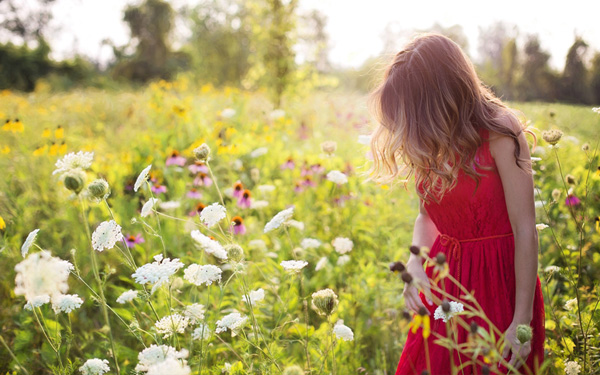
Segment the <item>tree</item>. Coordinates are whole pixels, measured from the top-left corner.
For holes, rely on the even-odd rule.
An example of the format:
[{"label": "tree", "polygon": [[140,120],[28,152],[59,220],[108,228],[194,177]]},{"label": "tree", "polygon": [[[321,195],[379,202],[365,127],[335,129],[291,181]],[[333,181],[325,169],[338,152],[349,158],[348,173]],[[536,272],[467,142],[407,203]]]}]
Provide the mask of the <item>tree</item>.
[{"label": "tree", "polygon": [[560,95],[560,99],[568,102],[575,103],[590,104],[590,95],[587,76],[588,74],[586,66],[584,65],[583,58],[589,45],[578,35],[567,53],[565,67],[561,78]]},{"label": "tree", "polygon": [[303,53],[305,63],[312,64],[318,72],[326,72],[331,71],[332,67],[328,55],[330,50],[329,37],[325,31],[325,27],[327,23],[327,19],[324,14],[317,10],[311,10],[310,12],[300,15],[298,22],[298,41],[297,46]]},{"label": "tree", "polygon": [[[9,37],[18,37],[24,44],[33,41],[39,42],[40,39],[44,39],[44,32],[46,31],[48,24],[52,17],[51,7],[56,0],[37,0],[32,2],[28,2],[28,6],[23,6],[22,0],[0,0],[0,31]],[[45,43],[42,42],[37,45]]]},{"label": "tree", "polygon": [[518,99],[527,101],[532,100],[553,101],[557,99],[557,87],[558,75],[550,69],[548,63],[550,54],[542,50],[538,36],[534,34],[528,36],[523,50],[524,58],[522,68],[523,69],[521,78],[517,84],[518,92]]},{"label": "tree", "polygon": [[600,52],[596,52],[592,60],[592,65],[590,71],[590,79],[591,99],[594,104],[600,105]]}]

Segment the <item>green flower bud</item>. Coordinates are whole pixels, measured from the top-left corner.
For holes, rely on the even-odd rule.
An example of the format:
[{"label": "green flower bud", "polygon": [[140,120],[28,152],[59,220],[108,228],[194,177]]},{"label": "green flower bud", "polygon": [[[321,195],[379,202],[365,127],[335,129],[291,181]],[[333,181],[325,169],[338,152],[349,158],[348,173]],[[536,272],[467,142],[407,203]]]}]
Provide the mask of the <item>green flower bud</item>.
[{"label": "green flower bud", "polygon": [[67,189],[72,191],[79,195],[84,186],[86,175],[84,171],[78,170],[72,170],[67,173],[64,179],[64,184]]},{"label": "green flower bud", "polygon": [[521,324],[517,326],[517,338],[521,344],[523,344],[532,339],[532,330],[530,326],[525,324]]},{"label": "green flower bud", "polygon": [[328,288],[319,291],[312,294],[312,298],[311,307],[320,315],[329,316],[335,309],[339,302],[336,295],[333,290]]},{"label": "green flower bud", "polygon": [[236,244],[229,244],[224,246],[227,252],[227,258],[233,261],[236,262],[242,261],[244,253],[242,247]]},{"label": "green flower bud", "polygon": [[110,195],[111,191],[109,185],[107,181],[103,179],[97,179],[90,183],[87,188],[90,196],[93,200],[100,201],[106,199]]},{"label": "green flower bud", "polygon": [[199,161],[206,162],[210,153],[210,149],[208,145],[204,142],[203,144],[193,150],[194,155],[197,160]]},{"label": "green flower bud", "polygon": [[283,372],[283,375],[304,375],[304,371],[301,367],[296,365],[291,365],[293,366],[286,367]]},{"label": "green flower bud", "polygon": [[543,131],[542,134],[542,138],[548,143],[552,145],[555,145],[561,138],[563,134],[561,130],[556,129],[552,129],[554,130]]}]

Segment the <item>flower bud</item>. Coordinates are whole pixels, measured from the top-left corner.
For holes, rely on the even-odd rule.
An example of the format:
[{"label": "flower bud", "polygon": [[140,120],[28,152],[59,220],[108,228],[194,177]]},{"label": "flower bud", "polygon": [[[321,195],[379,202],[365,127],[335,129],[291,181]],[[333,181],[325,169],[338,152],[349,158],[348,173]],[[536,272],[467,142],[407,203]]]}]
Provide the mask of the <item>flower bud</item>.
[{"label": "flower bud", "polygon": [[406,268],[402,261],[398,261],[390,264],[389,267],[392,272],[401,272],[405,270],[406,270]]},{"label": "flower bud", "polygon": [[206,162],[210,153],[210,150],[209,146],[205,143],[203,143],[203,144],[193,150],[194,156],[195,156],[196,160],[204,162]]},{"label": "flower bud", "polygon": [[420,306],[418,312],[419,315],[424,316],[428,314],[427,310],[424,306]]},{"label": "flower bud", "polygon": [[322,143],[321,142],[321,147],[322,151],[329,155],[331,155],[336,151],[337,147],[337,143],[334,141],[326,141]]},{"label": "flower bud", "polygon": [[568,173],[565,177],[566,182],[571,185],[575,185],[576,183],[575,177],[573,175],[569,174]]},{"label": "flower bud", "polygon": [[286,367],[283,372],[283,375],[304,375],[304,371],[300,366],[296,365],[291,365],[293,366]]},{"label": "flower bud", "polygon": [[548,143],[552,145],[555,145],[561,138],[563,134],[562,131],[555,129],[551,130],[545,131],[542,132],[542,138]]},{"label": "flower bud", "polygon": [[312,294],[312,298],[311,307],[320,315],[329,316],[335,309],[339,302],[337,296],[333,290],[328,288],[316,292]]},{"label": "flower bud", "polygon": [[412,254],[416,255],[420,255],[420,248],[417,246],[413,246],[415,245],[411,246],[410,247],[409,249]]},{"label": "flower bud", "polygon": [[70,170],[64,178],[64,184],[67,189],[72,191],[79,195],[84,186],[85,178],[86,176],[84,171],[78,170]]},{"label": "flower bud", "polygon": [[260,176],[260,170],[257,168],[255,167],[250,170],[251,179],[256,183],[258,183]]},{"label": "flower bud", "polygon": [[442,305],[442,310],[446,313],[450,312],[451,308],[449,301],[446,299],[443,300],[441,307]]},{"label": "flower bud", "polygon": [[441,266],[446,262],[446,258],[445,254],[440,252],[441,253],[437,253],[436,258],[436,263]]},{"label": "flower bud", "polygon": [[92,182],[87,187],[90,197],[96,200],[100,201],[105,199],[109,196],[111,191],[109,185],[107,181],[103,179],[97,179]]},{"label": "flower bud", "polygon": [[582,150],[585,151],[589,151],[590,147],[588,143],[586,143],[582,145]]},{"label": "flower bud", "polygon": [[470,325],[470,333],[474,335],[477,334],[478,328],[478,324],[474,321],[472,321]]},{"label": "flower bud", "polygon": [[242,247],[236,244],[229,244],[224,246],[227,252],[227,258],[235,262],[239,262],[243,259],[244,253]]},{"label": "flower bud", "polygon": [[411,283],[413,279],[409,272],[405,271],[402,271],[401,276],[402,280],[406,283],[409,284]]},{"label": "flower bud", "polygon": [[521,324],[517,326],[517,338],[521,344],[523,344],[532,339],[532,329],[529,325],[523,324]]},{"label": "flower bud", "polygon": [[405,310],[403,310],[402,313],[403,318],[410,321],[412,318],[412,317],[409,311]]},{"label": "flower bud", "polygon": [[552,197],[554,201],[558,201],[561,195],[561,190],[559,189],[554,189],[552,192]]}]

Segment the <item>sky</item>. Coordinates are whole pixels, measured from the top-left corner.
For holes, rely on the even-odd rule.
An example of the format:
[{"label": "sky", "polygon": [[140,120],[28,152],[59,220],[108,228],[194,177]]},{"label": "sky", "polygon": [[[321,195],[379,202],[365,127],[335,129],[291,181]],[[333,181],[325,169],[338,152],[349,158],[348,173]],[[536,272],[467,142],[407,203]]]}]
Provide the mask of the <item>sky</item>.
[{"label": "sky", "polygon": [[[428,28],[436,22],[445,27],[460,24],[469,41],[469,55],[477,59],[479,27],[486,28],[497,20],[518,26],[522,38],[528,33],[538,33],[543,48],[552,54],[550,63],[554,68],[562,69],[567,51],[572,44],[576,34],[582,36],[594,50],[600,51],[600,29],[599,25],[600,9],[600,0],[571,0],[567,2],[530,0],[475,1],[469,0],[456,1],[440,0],[410,1],[396,0],[299,0],[300,12],[317,9],[327,16],[326,30],[330,39],[330,61],[338,66],[347,67],[358,67],[369,57],[378,55],[383,49],[382,34],[387,24],[393,23],[395,33],[400,31],[409,36],[411,30]],[[55,51],[53,57],[60,58],[71,56],[74,50],[105,62],[112,57],[111,48],[101,45],[101,40],[110,39],[118,46],[127,44],[129,36],[128,29],[122,21],[122,12],[127,4],[137,3],[141,0],[58,0],[54,7],[54,31],[51,43]],[[170,0],[175,7],[198,0]],[[405,42],[400,39],[399,47]]]}]

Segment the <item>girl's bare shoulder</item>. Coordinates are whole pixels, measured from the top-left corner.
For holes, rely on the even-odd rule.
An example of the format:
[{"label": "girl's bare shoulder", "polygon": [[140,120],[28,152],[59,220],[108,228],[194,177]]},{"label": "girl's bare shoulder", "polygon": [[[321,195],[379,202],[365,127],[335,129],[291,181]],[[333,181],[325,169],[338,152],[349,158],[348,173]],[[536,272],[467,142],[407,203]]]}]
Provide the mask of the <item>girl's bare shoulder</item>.
[{"label": "girl's bare shoulder", "polygon": [[[491,130],[490,130],[488,134],[489,147],[491,155],[495,158],[499,151],[504,151],[508,148],[514,147],[514,142],[513,138],[501,133]],[[518,138],[524,137],[522,130],[523,130],[523,126],[516,116],[511,111],[507,111],[498,117],[499,124],[511,130],[516,134]]]}]

